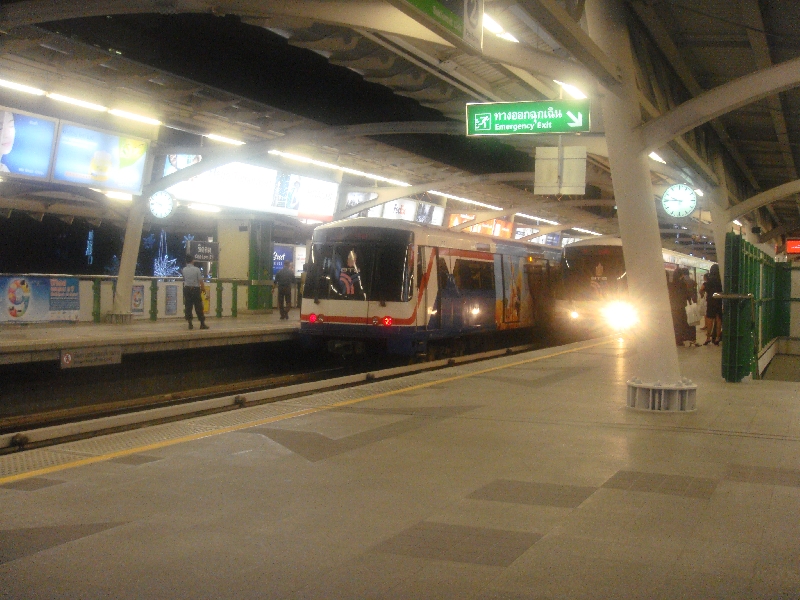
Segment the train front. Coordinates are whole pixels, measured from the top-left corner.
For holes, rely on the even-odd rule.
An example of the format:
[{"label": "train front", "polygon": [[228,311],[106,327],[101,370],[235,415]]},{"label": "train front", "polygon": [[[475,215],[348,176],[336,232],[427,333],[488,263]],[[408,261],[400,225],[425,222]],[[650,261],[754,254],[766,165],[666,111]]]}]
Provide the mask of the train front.
[{"label": "train front", "polygon": [[417,315],[413,299],[414,233],[406,229],[344,224],[333,224],[316,229],[313,236],[302,302],[300,331],[304,340],[315,345],[326,345],[331,352],[346,354],[365,352],[372,347],[398,354],[413,354]]},{"label": "train front", "polygon": [[626,274],[621,243],[615,244],[603,243],[577,243],[566,246],[564,250],[563,271],[563,288],[556,306],[557,325],[564,330],[592,335],[602,335],[612,332],[624,331],[634,327],[638,319],[635,309],[628,300]]}]

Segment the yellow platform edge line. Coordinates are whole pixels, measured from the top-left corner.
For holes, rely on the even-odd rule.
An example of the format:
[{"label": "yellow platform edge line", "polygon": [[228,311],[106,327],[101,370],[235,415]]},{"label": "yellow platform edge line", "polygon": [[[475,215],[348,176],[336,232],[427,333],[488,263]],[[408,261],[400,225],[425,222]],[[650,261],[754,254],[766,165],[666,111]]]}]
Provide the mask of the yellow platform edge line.
[{"label": "yellow platform edge line", "polygon": [[531,363],[604,345],[614,341],[606,339],[596,343],[580,347],[488,368],[465,374],[452,376],[391,391],[378,393],[318,407],[313,407],[281,415],[261,419],[246,423],[180,437],[151,444],[104,454],[0,478],[0,485],[105,461],[134,454],[145,452],[205,438],[246,429],[306,415],[411,391],[435,386],[476,376],[495,371]]}]

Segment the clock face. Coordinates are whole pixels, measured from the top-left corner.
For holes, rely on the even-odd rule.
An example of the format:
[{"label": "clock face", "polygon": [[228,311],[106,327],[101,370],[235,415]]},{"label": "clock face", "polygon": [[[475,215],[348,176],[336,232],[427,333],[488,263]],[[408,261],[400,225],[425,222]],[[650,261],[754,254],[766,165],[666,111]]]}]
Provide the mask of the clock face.
[{"label": "clock face", "polygon": [[170,215],[174,207],[174,201],[172,195],[165,191],[158,191],[151,196],[149,200],[149,207],[152,214],[158,218],[165,218]]},{"label": "clock face", "polygon": [[689,186],[682,184],[677,184],[669,187],[664,193],[662,197],[662,205],[666,213],[673,217],[686,217],[696,210],[697,202],[696,192]]}]

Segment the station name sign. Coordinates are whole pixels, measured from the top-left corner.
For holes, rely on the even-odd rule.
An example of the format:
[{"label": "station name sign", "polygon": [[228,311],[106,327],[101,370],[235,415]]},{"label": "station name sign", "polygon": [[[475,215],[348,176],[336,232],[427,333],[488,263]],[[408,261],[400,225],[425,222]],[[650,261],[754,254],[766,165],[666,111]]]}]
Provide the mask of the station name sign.
[{"label": "station name sign", "polygon": [[192,256],[195,261],[202,262],[214,262],[218,261],[218,242],[210,242],[194,241],[189,241],[188,254]]},{"label": "station name sign", "polygon": [[560,134],[590,132],[590,100],[567,100],[466,104],[467,136],[475,136],[529,134]]}]

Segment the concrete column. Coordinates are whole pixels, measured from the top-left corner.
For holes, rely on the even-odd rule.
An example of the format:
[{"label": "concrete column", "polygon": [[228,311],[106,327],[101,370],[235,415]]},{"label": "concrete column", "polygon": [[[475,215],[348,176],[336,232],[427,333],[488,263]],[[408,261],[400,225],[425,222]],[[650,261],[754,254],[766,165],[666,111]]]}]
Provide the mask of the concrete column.
[{"label": "concrete column", "polygon": [[658,222],[644,140],[637,129],[641,122],[641,113],[638,101],[633,58],[626,22],[625,6],[621,0],[591,0],[585,5],[590,35],[599,47],[621,68],[624,87],[615,94],[605,90],[601,99],[611,171],[631,301],[638,311],[640,323],[633,333],[632,341],[635,347],[633,377],[628,383],[628,406],[656,410],[694,410],[695,387],[690,381],[681,378],[670,309]]},{"label": "concrete column", "polygon": [[713,160],[713,167],[720,184],[712,190],[709,206],[712,220],[711,224],[714,240],[717,260],[720,271],[720,277],[724,279],[725,247],[725,239],[731,223],[728,219],[727,211],[729,204],[726,174],[724,162],[721,156],[717,152]]},{"label": "concrete column", "polygon": [[119,323],[131,323],[131,297],[136,265],[142,234],[144,218],[148,200],[142,196],[135,196],[130,208],[126,228],[122,254],[121,258],[113,307],[112,322]]}]

